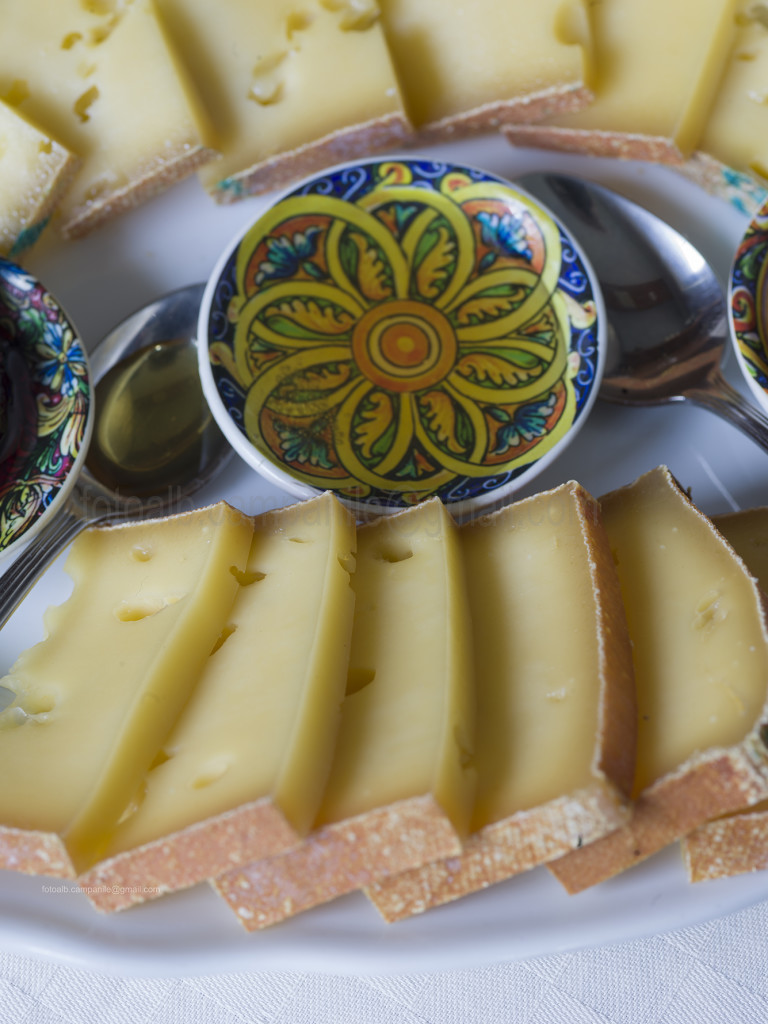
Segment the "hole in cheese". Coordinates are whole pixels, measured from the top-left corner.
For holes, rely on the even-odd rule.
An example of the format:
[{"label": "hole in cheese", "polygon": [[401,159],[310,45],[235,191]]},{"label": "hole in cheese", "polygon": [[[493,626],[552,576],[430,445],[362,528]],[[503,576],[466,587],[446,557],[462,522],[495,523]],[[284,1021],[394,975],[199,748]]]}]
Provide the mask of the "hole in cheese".
[{"label": "hole in cheese", "polygon": [[245,587],[262,580],[266,577],[265,573],[258,570],[241,570],[236,566],[231,566],[230,571],[237,581],[240,586]]},{"label": "hole in cheese", "polygon": [[18,106],[30,96],[30,90],[26,80],[19,79],[15,79],[12,83],[6,94],[1,97],[6,104],[12,107]]},{"label": "hole in cheese", "polygon": [[383,546],[376,552],[375,557],[379,560],[388,562],[393,564],[404,561],[413,557],[413,552],[411,548],[407,547],[398,547],[391,544],[385,547]]},{"label": "hole in cheese", "polygon": [[314,19],[312,15],[305,11],[294,11],[286,17],[286,35],[289,41],[291,41],[295,33],[305,30],[311,25]]},{"label": "hole in cheese", "polygon": [[371,27],[379,16],[377,5],[370,0],[320,0],[320,5],[327,10],[335,13],[340,11],[339,27],[344,31],[364,31]]},{"label": "hole in cheese", "polygon": [[139,621],[152,616],[178,601],[179,597],[169,597],[151,596],[140,600],[123,602],[115,609],[115,615],[120,621],[127,622]]},{"label": "hole in cheese", "polygon": [[213,784],[223,777],[230,765],[229,759],[224,756],[212,759],[199,775],[192,781],[192,788],[197,789],[205,788]]},{"label": "hole in cheese", "polygon": [[50,154],[53,149],[52,143],[50,139],[41,140],[38,145],[38,151],[42,154]]},{"label": "hole in cheese", "polygon": [[277,102],[281,96],[283,83],[279,69],[288,54],[284,51],[262,56],[253,68],[252,79],[248,93],[247,98],[265,106]]},{"label": "hole in cheese", "polygon": [[136,561],[141,562],[146,562],[150,560],[152,556],[152,551],[150,547],[146,545],[138,544],[131,547],[131,558]]},{"label": "hole in cheese", "polygon": [[296,536],[288,538],[290,542],[299,544],[310,543],[308,539]]},{"label": "hole in cheese", "polygon": [[82,40],[82,34],[77,31],[73,31],[66,34],[62,40],[60,45],[62,50],[70,50],[78,41]]},{"label": "hole in cheese", "polygon": [[237,625],[226,625],[217,639],[211,651],[211,656],[221,649],[225,642],[236,632]]},{"label": "hole in cheese", "polygon": [[170,760],[173,754],[164,749],[160,749],[150,765],[149,772]]},{"label": "hole in cheese", "polygon": [[345,692],[347,697],[362,690],[374,681],[376,673],[374,669],[352,668],[348,672],[346,691]]},{"label": "hole in cheese", "polygon": [[89,109],[99,96],[99,89],[95,86],[93,86],[84,93],[80,95],[73,105],[74,112],[80,121],[84,123],[90,120]]}]

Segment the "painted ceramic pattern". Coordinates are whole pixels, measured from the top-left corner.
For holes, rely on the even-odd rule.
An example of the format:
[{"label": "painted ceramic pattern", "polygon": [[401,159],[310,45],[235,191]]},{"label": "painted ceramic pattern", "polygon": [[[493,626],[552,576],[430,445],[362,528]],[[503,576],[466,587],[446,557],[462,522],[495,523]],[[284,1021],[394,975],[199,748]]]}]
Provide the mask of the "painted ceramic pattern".
[{"label": "painted ceramic pattern", "polygon": [[731,322],[737,353],[755,391],[763,401],[768,400],[768,350],[766,346],[767,318],[768,308],[766,290],[768,239],[768,204],[765,204],[752,220],[735,256],[730,278],[730,300]]},{"label": "painted ceramic pattern", "polygon": [[63,487],[83,446],[88,418],[91,394],[85,352],[69,321],[57,303],[34,278],[12,263],[0,258],[0,337],[8,340],[23,353],[32,384],[28,415],[16,452],[0,463],[0,552],[36,524]]},{"label": "painted ceramic pattern", "polygon": [[299,188],[273,207],[242,239],[221,274],[209,316],[209,351],[216,387],[230,415],[266,459],[299,480],[363,502],[387,506],[407,505],[437,493],[446,501],[466,499],[502,486],[552,449],[578,418],[594,384],[598,357],[594,295],[581,260],[550,218],[508,185],[484,173],[429,163],[381,162],[345,168]]}]

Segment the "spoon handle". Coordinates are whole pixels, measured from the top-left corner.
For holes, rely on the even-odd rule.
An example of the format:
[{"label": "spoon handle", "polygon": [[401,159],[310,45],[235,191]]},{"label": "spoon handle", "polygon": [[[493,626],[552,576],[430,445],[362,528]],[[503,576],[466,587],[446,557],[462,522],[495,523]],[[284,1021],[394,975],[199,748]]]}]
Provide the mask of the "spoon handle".
[{"label": "spoon handle", "polygon": [[2,628],[39,577],[69,542],[86,527],[98,520],[85,512],[75,493],[69,498],[59,513],[50,520],[27,546],[0,579],[0,628]]},{"label": "spoon handle", "polygon": [[742,431],[768,453],[768,418],[752,405],[734,388],[728,383],[718,368],[708,374],[707,382],[704,386],[687,388],[683,393],[684,398],[715,413]]}]

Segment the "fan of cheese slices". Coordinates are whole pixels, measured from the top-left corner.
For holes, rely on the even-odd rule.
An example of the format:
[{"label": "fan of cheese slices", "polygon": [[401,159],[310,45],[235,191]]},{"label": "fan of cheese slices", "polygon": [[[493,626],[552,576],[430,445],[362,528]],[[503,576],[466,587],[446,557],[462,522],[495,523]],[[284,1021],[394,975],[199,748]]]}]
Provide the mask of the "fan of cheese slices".
[{"label": "fan of cheese slices", "polygon": [[76,238],[193,172],[216,201],[227,202],[283,184],[337,162],[425,140],[453,138],[468,132],[504,132],[512,143],[661,161],[677,167],[703,185],[752,207],[762,199],[766,168],[766,72],[768,65],[768,6],[758,0],[615,0],[540,0],[533,9],[526,0],[260,0],[61,0],[0,0],[0,251],[16,256],[34,241],[53,213],[64,236]]},{"label": "fan of cheese slices", "polygon": [[96,909],[113,912],[202,882],[211,884],[247,930],[260,929],[354,890],[362,890],[387,922],[411,916],[545,864],[571,893],[595,885],[684,837],[693,878],[736,870],[735,825],[766,830],[762,801],[768,800],[768,602],[754,574],[764,575],[768,520],[764,509],[715,524],[700,512],[665,467],[660,467],[598,501],[573,481],[459,526],[436,498],[360,526],[331,493],[251,518],[224,504],[152,521],[89,529],[74,542],[66,565],[75,583],[70,598],[46,613],[46,639],[22,653],[0,685],[13,698],[0,715],[0,770],[11,783],[0,792],[0,868],[76,879]]}]

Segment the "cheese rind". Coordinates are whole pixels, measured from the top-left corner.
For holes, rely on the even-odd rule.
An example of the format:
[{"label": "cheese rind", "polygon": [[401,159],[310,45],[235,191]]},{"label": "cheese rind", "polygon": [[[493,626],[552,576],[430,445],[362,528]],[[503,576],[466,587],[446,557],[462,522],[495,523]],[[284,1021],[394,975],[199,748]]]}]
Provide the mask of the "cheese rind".
[{"label": "cheese rind", "polygon": [[34,243],[46,225],[53,211],[65,192],[79,164],[78,158],[48,134],[21,116],[11,107],[0,101],[0,254],[15,258]]},{"label": "cheese rind", "polygon": [[545,0],[537,5],[536,16],[531,18],[526,0],[511,0],[501,5],[495,0],[481,0],[470,5],[446,7],[442,0],[381,0],[382,19],[411,119],[421,138],[491,130],[505,121],[535,121],[556,113],[581,108],[593,98],[587,82],[590,74],[590,34],[585,4],[580,0]]},{"label": "cheese rind", "polygon": [[194,69],[204,99],[215,120],[220,161],[200,169],[199,179],[217,201],[228,203],[250,193],[264,191],[328,165],[401,143],[411,131],[403,110],[398,85],[380,25],[375,0],[360,3],[347,0],[310,0],[298,9],[292,0],[255,4],[240,0],[214,7],[205,0],[158,0],[162,16],[187,64]]},{"label": "cheese rind", "polygon": [[[750,872],[768,868],[768,802],[762,801],[748,810],[734,813],[705,824],[695,829],[682,840],[681,847],[684,863],[690,880],[694,882]],[[768,507],[759,507],[716,517],[712,521],[737,552],[757,579],[764,591],[768,588]]]},{"label": "cheese rind", "polygon": [[[238,586],[232,570],[243,570],[252,532],[251,520],[223,504],[149,523],[129,524],[84,533],[74,542],[66,567],[76,582],[70,599],[46,614],[47,638],[21,655],[2,683],[17,694],[13,703],[0,714],[0,766],[14,782],[0,796],[0,864],[17,870],[71,876],[96,861],[108,833],[126,807],[197,680],[201,666],[220,632]],[[21,833],[29,833],[20,857]]]},{"label": "cheese rind", "polygon": [[19,112],[27,116],[81,159],[80,168],[61,203],[61,230],[69,237],[79,236],[124,209],[128,209],[176,181],[213,157],[207,128],[193,88],[170,51],[151,0],[127,0],[108,5],[83,4],[76,0],[59,0],[54,4],[1,0],[0,5],[0,97],[15,96]]},{"label": "cheese rind", "polygon": [[625,821],[633,773],[636,718],[630,649],[617,578],[595,500],[575,483],[514,504],[462,530],[474,635],[478,690],[477,795],[470,833],[460,854],[377,882],[365,891],[386,921],[396,921],[502,880],[598,838]]},{"label": "cheese rind", "polygon": [[246,568],[220,638],[182,715],[164,743],[161,757],[143,781],[136,806],[115,829],[101,861],[78,881],[97,908],[112,911],[212,877],[235,865],[274,853],[298,842],[313,822],[329,772],[346,678],[354,598],[349,582],[355,547],[355,521],[334,496],[329,494],[257,517]]},{"label": "cheese rind", "polygon": [[359,528],[357,564],[354,580],[356,607],[347,691],[333,767],[313,831],[304,842],[289,851],[224,874],[213,883],[247,930],[261,928],[372,882],[375,878],[457,852],[468,822],[473,792],[474,697],[463,570],[455,524],[438,499]]},{"label": "cheese rind", "polygon": [[507,138],[515,144],[585,152],[596,155],[679,163],[691,154],[698,144],[734,39],[738,0],[648,0],[640,5],[633,0],[613,0],[593,5],[593,29],[596,73],[593,102],[581,110],[556,116],[541,126],[504,126]]},{"label": "cheese rind", "polygon": [[705,516],[688,499],[666,468],[660,467],[601,500],[604,519],[616,560],[632,640],[638,696],[638,752],[632,815],[628,823],[609,836],[550,865],[550,869],[569,892],[577,892],[634,865],[713,816],[746,806],[768,795],[768,761],[759,728],[768,717],[765,688],[768,681],[768,638],[765,598],[742,561]]}]

